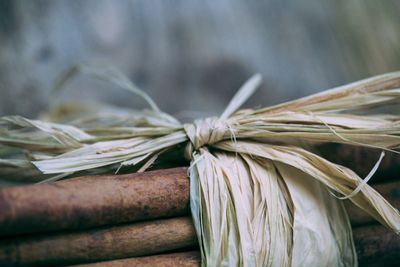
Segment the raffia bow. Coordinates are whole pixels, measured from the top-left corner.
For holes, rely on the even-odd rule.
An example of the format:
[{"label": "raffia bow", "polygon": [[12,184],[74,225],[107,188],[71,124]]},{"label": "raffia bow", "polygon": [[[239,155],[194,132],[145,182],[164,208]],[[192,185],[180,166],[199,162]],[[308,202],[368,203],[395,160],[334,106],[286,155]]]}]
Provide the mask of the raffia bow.
[{"label": "raffia bow", "polygon": [[[350,169],[330,162],[309,151],[309,143],[336,142],[375,148],[396,153],[400,145],[400,119],[398,115],[376,114],[363,116],[356,112],[365,107],[386,105],[400,100],[400,73],[393,73],[379,76],[272,107],[255,110],[236,111],[256,89],[262,80],[259,75],[253,76],[238,92],[220,117],[197,120],[191,124],[182,124],[172,117],[160,111],[156,104],[143,92],[136,88],[127,78],[110,69],[95,69],[85,66],[78,66],[68,73],[61,84],[78,72],[85,72],[110,81],[143,97],[153,107],[151,111],[138,112],[115,110],[106,110],[96,114],[86,113],[68,125],[32,120],[15,116],[2,118],[1,122],[11,128],[0,132],[0,144],[28,149],[33,164],[44,174],[59,174],[49,180],[59,179],[66,174],[118,164],[122,167],[144,163],[140,170],[144,170],[161,154],[185,145],[185,156],[190,159],[190,206],[201,249],[203,266],[356,266],[357,262],[349,220],[337,193],[346,197],[383,224],[396,232],[400,231],[400,213],[366,183],[373,172],[364,181]],[[0,162],[22,168],[28,168],[27,162],[8,159]],[[25,129],[31,129],[28,135]]]}]

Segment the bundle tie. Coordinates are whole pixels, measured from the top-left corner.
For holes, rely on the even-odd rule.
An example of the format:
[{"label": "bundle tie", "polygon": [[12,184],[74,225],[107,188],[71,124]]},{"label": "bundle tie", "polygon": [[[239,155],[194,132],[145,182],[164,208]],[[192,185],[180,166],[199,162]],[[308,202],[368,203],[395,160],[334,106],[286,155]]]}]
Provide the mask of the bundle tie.
[{"label": "bundle tie", "polygon": [[204,119],[199,119],[190,124],[184,124],[183,127],[186,134],[189,140],[187,143],[185,150],[185,158],[190,159],[191,161],[193,152],[198,150],[202,147],[214,144],[225,139],[229,133],[229,128],[227,125],[227,123],[216,117],[212,117]]}]

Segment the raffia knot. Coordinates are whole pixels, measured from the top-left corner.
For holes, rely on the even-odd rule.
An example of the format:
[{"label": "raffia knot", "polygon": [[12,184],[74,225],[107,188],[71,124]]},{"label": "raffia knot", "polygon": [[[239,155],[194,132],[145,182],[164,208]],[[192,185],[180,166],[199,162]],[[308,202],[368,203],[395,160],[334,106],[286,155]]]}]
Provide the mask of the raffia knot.
[{"label": "raffia knot", "polygon": [[211,117],[204,119],[199,119],[190,124],[184,124],[184,129],[188,137],[189,141],[186,147],[185,152],[185,156],[190,159],[191,159],[193,151],[199,150],[200,148],[205,146],[216,143],[224,139],[225,136],[229,133],[229,129],[227,123],[216,117]]}]

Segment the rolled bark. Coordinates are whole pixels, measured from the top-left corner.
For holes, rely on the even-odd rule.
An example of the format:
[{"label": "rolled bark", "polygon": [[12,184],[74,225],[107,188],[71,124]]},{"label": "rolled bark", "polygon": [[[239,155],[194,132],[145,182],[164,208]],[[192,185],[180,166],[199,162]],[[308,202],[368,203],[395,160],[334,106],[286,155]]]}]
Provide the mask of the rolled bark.
[{"label": "rolled bark", "polygon": [[166,254],[158,255],[142,257],[131,258],[109,261],[78,265],[74,265],[74,267],[126,267],[130,266],[151,267],[200,267],[200,251],[189,251],[185,252]]},{"label": "rolled bark", "polygon": [[[47,184],[13,187],[0,189],[0,236],[7,236],[28,233],[46,232],[58,230],[75,229],[81,229],[99,226],[147,220],[157,218],[180,216],[189,213],[189,180],[187,176],[187,168],[176,168],[156,171],[123,175],[92,176],[75,178]],[[376,185],[378,191],[382,193],[385,198],[396,207],[400,207],[399,181],[382,186]],[[347,206],[350,218],[354,226],[372,222],[372,218],[360,209],[349,202]]]},{"label": "rolled bark", "polygon": [[[398,262],[400,259],[400,238],[389,230],[381,226],[372,226],[368,227],[363,227],[354,229],[353,233],[358,257],[359,265],[366,267],[391,266],[398,266]],[[151,257],[143,257],[133,258],[103,262],[89,264],[79,265],[79,267],[106,267],[110,266],[121,267],[127,266],[156,267],[178,266],[193,267],[198,267],[200,262],[200,254],[197,250],[191,252],[187,252],[172,254],[149,256]]]},{"label": "rolled bark", "polygon": [[[375,189],[392,205],[397,208],[400,208],[400,182],[391,182],[387,183],[373,185],[374,189]],[[346,201],[345,204],[346,209],[349,215],[352,226],[359,226],[369,224],[377,221],[367,213],[360,208],[356,206],[349,201]]]},{"label": "rolled bark", "polygon": [[138,223],[129,225],[72,233],[62,233],[39,236],[34,236],[22,238],[11,238],[0,241],[0,266],[45,266],[74,264],[139,256],[151,255],[183,248],[192,247],[197,245],[197,239],[192,222],[190,217],[177,218]]},{"label": "rolled bark", "polygon": [[157,218],[180,216],[189,212],[189,182],[187,177],[186,168],[176,168],[150,172],[121,175],[105,175],[74,178],[46,184],[11,187],[0,189],[0,236],[53,231],[57,230],[90,228],[96,226],[146,220]]},{"label": "rolled bark", "polygon": [[[156,254],[182,248],[190,248],[197,245],[197,240],[192,222],[190,217],[181,217],[183,218],[168,219],[149,222],[89,231],[87,232],[54,234],[40,237],[18,238],[0,241],[0,266],[36,266],[59,265],[86,263]],[[382,226],[369,226],[354,229],[353,234],[360,263],[364,266],[371,263],[378,262],[385,264],[400,260],[400,237]],[[141,259],[131,259],[117,262],[122,265],[130,261],[139,263],[144,262],[151,266],[158,266],[154,263],[163,264],[174,261],[172,257],[162,258],[158,256]]]}]

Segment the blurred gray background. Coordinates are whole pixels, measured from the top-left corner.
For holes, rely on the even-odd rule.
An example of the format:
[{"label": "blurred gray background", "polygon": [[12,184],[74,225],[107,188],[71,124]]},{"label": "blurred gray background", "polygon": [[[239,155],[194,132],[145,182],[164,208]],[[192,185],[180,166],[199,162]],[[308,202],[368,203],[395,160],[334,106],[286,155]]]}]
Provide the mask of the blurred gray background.
[{"label": "blurred gray background", "polygon": [[[0,115],[17,113],[30,117],[36,116],[55,102],[49,92],[52,85],[60,73],[72,65],[81,62],[91,62],[112,64],[126,74],[155,100],[163,110],[179,117],[205,116],[219,114],[242,83],[255,72],[260,72],[264,78],[263,86],[246,106],[264,106],[299,97],[373,75],[400,69],[400,1],[354,0],[313,1],[309,0],[272,0],[266,1],[214,0],[194,1],[176,0],[128,1],[0,0]],[[98,101],[135,108],[145,107],[141,100],[128,93],[113,89],[105,83],[82,77],[69,85],[59,98],[63,100]]]}]

